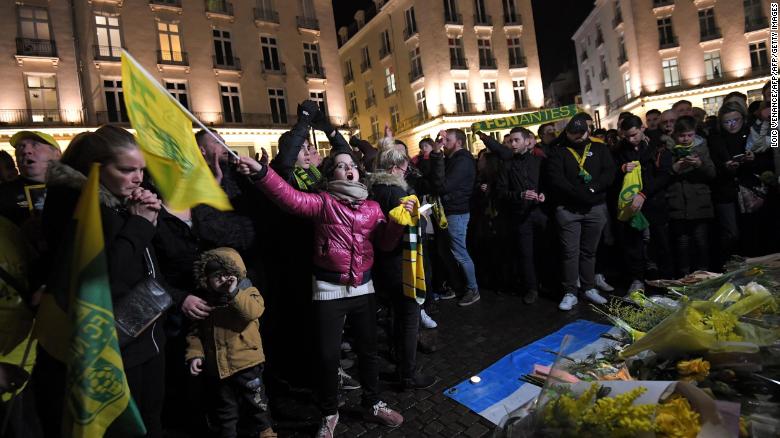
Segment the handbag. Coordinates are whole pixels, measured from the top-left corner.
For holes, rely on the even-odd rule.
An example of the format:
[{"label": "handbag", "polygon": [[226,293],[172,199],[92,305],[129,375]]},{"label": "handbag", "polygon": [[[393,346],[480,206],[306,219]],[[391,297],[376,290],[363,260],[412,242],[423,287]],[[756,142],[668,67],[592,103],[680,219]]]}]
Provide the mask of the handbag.
[{"label": "handbag", "polygon": [[114,316],[117,327],[123,336],[118,333],[120,347],[125,346],[136,338],[157,320],[166,311],[173,305],[172,297],[161,284],[157,281],[155,268],[148,248],[145,248],[144,259],[147,269],[147,277],[136,284],[133,289],[118,300],[114,306]]}]

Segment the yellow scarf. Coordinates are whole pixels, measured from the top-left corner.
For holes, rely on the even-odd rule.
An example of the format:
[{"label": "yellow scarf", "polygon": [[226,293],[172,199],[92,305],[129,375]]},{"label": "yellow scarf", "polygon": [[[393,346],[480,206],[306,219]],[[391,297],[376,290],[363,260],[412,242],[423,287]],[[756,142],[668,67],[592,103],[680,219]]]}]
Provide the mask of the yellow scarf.
[{"label": "yellow scarf", "polygon": [[399,224],[407,227],[403,242],[402,267],[402,278],[404,295],[415,299],[421,306],[425,300],[426,294],[425,274],[423,260],[423,254],[422,233],[420,227],[419,199],[414,195],[401,198],[401,203],[411,200],[416,204],[412,213],[408,212],[401,204],[389,212],[390,217]]}]

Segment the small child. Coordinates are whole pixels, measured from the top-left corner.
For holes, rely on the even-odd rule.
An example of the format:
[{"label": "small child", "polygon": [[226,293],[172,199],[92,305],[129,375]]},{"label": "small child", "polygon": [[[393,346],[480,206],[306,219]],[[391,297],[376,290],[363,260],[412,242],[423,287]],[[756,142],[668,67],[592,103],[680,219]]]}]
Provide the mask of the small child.
[{"label": "small child", "polygon": [[215,309],[205,319],[195,322],[187,338],[188,345],[185,357],[192,375],[197,376],[203,371],[205,388],[210,404],[211,419],[216,420],[220,438],[236,438],[238,422],[245,423],[252,436],[264,438],[273,438],[277,436],[272,429],[262,377],[264,357],[259,328],[259,319],[264,310],[264,301],[259,292],[246,277],[246,268],[239,254],[232,248],[219,248],[203,253],[194,266],[194,273],[201,297]]}]

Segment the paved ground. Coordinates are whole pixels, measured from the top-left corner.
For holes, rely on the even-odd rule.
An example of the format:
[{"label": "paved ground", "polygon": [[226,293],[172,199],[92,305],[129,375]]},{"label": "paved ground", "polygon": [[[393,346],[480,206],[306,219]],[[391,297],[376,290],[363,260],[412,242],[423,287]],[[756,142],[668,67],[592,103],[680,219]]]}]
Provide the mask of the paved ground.
[{"label": "paved ground", "polygon": [[[454,300],[440,303],[440,311],[435,317],[440,327],[425,335],[437,337],[439,350],[432,354],[418,354],[418,363],[426,373],[438,376],[440,380],[434,387],[424,390],[399,392],[387,384],[381,396],[389,405],[401,411],[405,418],[404,424],[395,430],[361,421],[348,407],[359,405],[359,390],[348,392],[346,407],[340,410],[341,420],[336,431],[339,437],[477,437],[490,436],[495,426],[442,394],[444,390],[477,373],[505,355],[579,318],[594,317],[584,302],[575,310],[565,313],[557,310],[557,302],[543,298],[533,306],[524,305],[519,297],[484,292],[480,302],[465,308],[458,307]],[[280,437],[310,437],[316,428],[317,414],[312,405],[290,399],[281,402],[277,408],[288,413],[295,412],[296,421],[281,421],[277,428]]]}]

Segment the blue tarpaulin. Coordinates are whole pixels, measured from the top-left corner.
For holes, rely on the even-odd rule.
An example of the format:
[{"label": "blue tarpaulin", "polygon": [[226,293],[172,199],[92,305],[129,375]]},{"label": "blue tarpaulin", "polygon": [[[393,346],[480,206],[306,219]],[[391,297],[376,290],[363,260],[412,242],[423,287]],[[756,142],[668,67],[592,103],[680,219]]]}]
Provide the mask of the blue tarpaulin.
[{"label": "blue tarpaulin", "polygon": [[[574,337],[566,350],[567,354],[580,350],[599,340],[600,336],[610,330],[610,326],[583,320],[578,320],[565,326],[556,332],[523,347],[507,355],[478,374],[481,380],[476,385],[468,379],[445,391],[445,395],[460,403],[497,424],[501,415],[511,408],[518,408],[511,401],[523,386],[533,386],[524,383],[519,377],[532,372],[534,364],[550,365],[555,358],[545,350],[558,351],[564,336],[570,335]],[[500,413],[485,414],[496,410]],[[536,387],[528,388],[528,391],[534,391]],[[528,397],[519,397],[526,401]],[[502,409],[494,409],[500,405]]]}]

